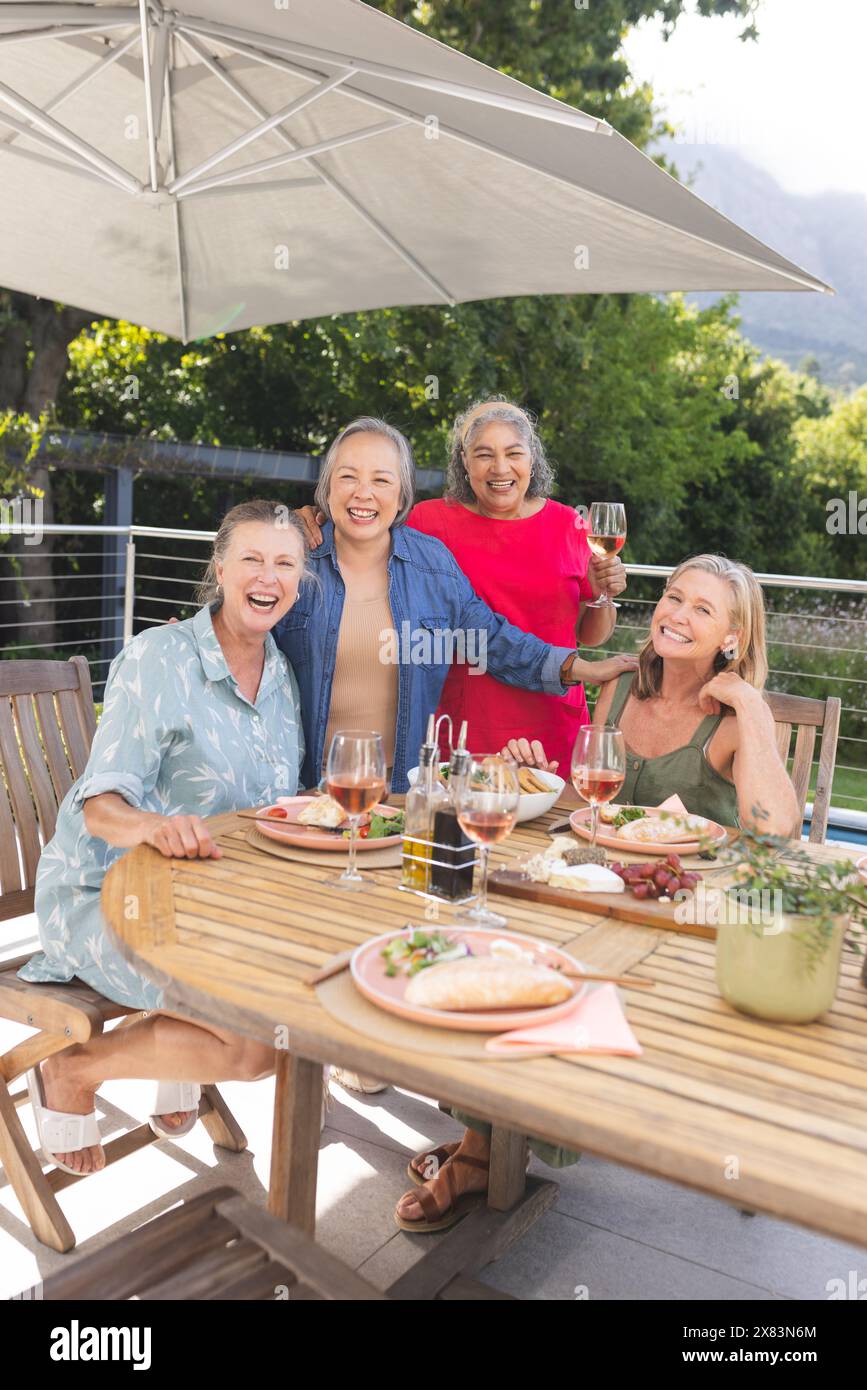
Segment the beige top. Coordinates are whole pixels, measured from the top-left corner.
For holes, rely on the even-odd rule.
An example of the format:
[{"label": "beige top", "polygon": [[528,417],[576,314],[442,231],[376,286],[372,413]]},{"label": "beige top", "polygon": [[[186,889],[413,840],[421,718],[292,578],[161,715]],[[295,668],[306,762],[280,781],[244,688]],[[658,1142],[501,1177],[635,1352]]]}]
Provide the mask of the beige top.
[{"label": "beige top", "polygon": [[354,600],[346,595],[338,638],[330,706],[323,755],[326,762],[333,733],[340,729],[370,729],[381,733],[386,765],[390,769],[393,765],[398,699],[398,668],[395,662],[380,660],[380,652],[384,649],[385,635],[394,629],[387,588],[382,595],[372,599]]}]

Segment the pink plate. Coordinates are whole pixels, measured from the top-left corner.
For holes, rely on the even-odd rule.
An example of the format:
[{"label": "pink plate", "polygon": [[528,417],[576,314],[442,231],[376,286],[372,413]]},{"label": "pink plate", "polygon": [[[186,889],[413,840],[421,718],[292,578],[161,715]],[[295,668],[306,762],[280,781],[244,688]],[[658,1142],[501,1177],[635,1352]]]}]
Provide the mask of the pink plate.
[{"label": "pink plate", "polygon": [[[348,839],[344,838],[341,829],[330,830],[298,823],[298,814],[316,798],[308,796],[282,797],[275,803],[287,810],[286,822],[262,820],[257,827],[262,834],[276,841],[315,849],[348,852]],[[358,852],[391,847],[401,842],[402,836],[397,834],[370,840],[358,838],[356,844]],[[382,815],[396,814],[395,809],[378,803],[373,810]],[[257,816],[265,816],[271,808],[270,806],[257,812]]]},{"label": "pink plate", "polygon": [[[437,1010],[405,1003],[403,997],[410,978],[405,975],[387,976],[381,951],[392,939],[408,933],[399,931],[386,933],[358,947],[352,955],[350,967],[354,982],[361,994],[378,1007],[413,1022],[454,1030],[494,1033],[551,1021],[568,1013],[577,997],[588,989],[587,985],[576,982],[574,994],[562,1003],[548,1007],[512,1010],[493,1010],[474,1012]],[[491,942],[498,940],[508,940],[533,953],[534,963],[550,966],[585,969],[575,958],[536,939],[511,932],[469,927],[445,930],[450,939],[466,942],[474,956],[489,955]],[[419,923],[413,930],[425,930]]]},{"label": "pink plate", "polygon": [[[607,833],[601,821],[597,841],[598,846],[627,853],[648,854],[663,857],[670,853],[685,855],[699,853],[703,847],[701,841],[695,840],[672,844],[624,840],[612,833]],[[570,814],[570,824],[577,835],[587,840],[591,839],[590,824],[591,807],[583,807]],[[711,846],[722,846],[727,840],[727,830],[718,823],[708,820],[708,835]],[[643,807],[650,814],[655,814],[659,808]]]}]

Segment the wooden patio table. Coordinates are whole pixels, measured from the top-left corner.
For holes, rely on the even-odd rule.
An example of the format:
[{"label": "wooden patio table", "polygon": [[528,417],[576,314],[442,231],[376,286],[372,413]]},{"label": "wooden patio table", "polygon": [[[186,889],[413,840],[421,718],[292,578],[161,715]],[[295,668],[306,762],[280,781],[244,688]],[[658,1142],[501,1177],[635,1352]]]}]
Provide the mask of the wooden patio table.
[{"label": "wooden patio table", "polygon": [[[497,899],[512,928],[569,950],[591,969],[652,979],[656,988],[623,991],[627,1015],[644,1051],[640,1058],[586,1055],[480,1062],[402,1050],[351,1030],[327,1013],[305,978],[339,952],[410,921],[424,922],[422,899],[397,891],[398,870],[364,870],[375,886],[363,894],[338,893],[323,884],[336,871],[266,855],[246,843],[250,822],[230,813],[208,822],[224,851],[221,860],[168,860],[146,845],[130,851],[109,870],[103,890],[103,911],[126,958],[146,975],[155,970],[170,978],[166,1007],[278,1046],[269,1210],[313,1233],[320,1124],[322,1063],[337,1064],[459,1107],[494,1122],[488,1206],[480,1205],[391,1287],[394,1296],[433,1298],[495,1258],[557,1199],[557,1183],[525,1176],[526,1134],[600,1156],[867,1247],[867,995],[859,980],[860,958],[846,951],[835,1007],[813,1025],[776,1025],[741,1015],[722,1000],[715,985],[713,941],[507,897]],[[554,811],[517,829],[492,855],[492,869],[545,844],[550,826],[575,802],[569,790]],[[826,846],[806,846],[816,860],[849,856]],[[439,926],[448,928],[454,909],[440,910]]]}]

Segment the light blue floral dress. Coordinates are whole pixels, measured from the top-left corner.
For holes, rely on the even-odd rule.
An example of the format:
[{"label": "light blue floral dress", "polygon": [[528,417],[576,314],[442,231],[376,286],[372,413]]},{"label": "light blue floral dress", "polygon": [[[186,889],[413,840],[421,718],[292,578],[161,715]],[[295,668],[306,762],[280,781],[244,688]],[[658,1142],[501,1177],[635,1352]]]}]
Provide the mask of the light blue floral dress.
[{"label": "light blue floral dress", "polygon": [[35,905],[42,948],[18,973],[27,982],[62,982],[77,977],[114,1001],[140,1010],[161,1007],[163,989],[140,976],[122,957],[108,936],[100,908],[100,891],[107,868],[126,852],[88,834],[82,809],[87,798],[114,791],[135,807],[165,815],[196,814],[205,817],[269,802],[296,792],[304,748],[298,689],[293,670],[268,633],[265,640],[265,663],[255,705],[242,696],[214,631],[210,609],[204,606],[191,620],[152,629],[134,638],[115,659],[109,672],[104,707],[85,772],[67,793],[59,810],[55,835],[45,847],[36,874]]}]

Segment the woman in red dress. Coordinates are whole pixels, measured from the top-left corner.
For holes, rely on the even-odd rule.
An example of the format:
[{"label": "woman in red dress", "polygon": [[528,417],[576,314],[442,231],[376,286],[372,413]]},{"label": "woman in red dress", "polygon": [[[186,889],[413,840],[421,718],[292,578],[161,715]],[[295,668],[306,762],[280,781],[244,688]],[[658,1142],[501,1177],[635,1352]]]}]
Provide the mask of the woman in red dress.
[{"label": "woman in red dress", "polygon": [[[522,408],[499,398],[476,404],[457,418],[453,429],[445,498],[415,504],[406,523],[441,540],[451,551],[478,595],[509,621],[551,643],[595,646],[605,642],[615,628],[615,607],[590,608],[585,605],[605,591],[612,597],[626,588],[625,571],[619,558],[600,560],[591,554],[581,514],[548,496],[555,479],[532,419]],[[467,665],[454,664],[441,695],[440,712],[448,712],[457,727],[462,719],[468,720],[468,746],[481,752],[510,748],[521,761],[555,769],[568,778],[571,753],[578,728],[589,719],[583,686],[577,685],[563,698],[511,688]]]}]

